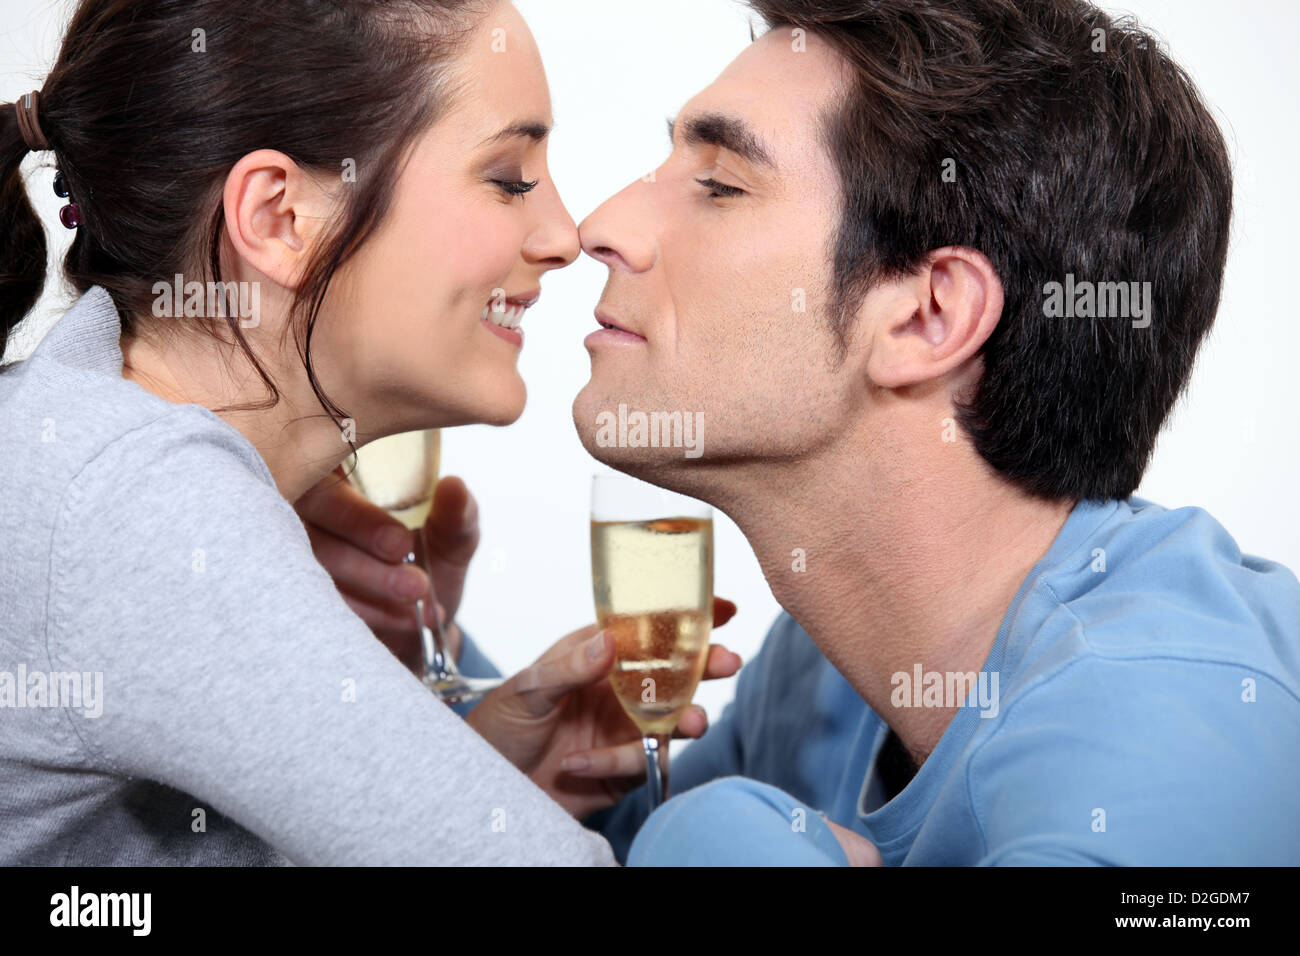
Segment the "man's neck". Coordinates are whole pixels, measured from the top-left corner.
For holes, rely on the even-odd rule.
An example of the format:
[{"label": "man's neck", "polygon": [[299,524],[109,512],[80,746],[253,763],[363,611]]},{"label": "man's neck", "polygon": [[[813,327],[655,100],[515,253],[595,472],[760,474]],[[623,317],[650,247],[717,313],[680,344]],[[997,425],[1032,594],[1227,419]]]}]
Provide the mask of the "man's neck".
[{"label": "man's neck", "polygon": [[802,461],[739,468],[731,486],[710,498],[737,522],[753,547],[774,595],[871,707],[896,731],[902,744],[918,765],[932,752],[960,706],[922,707],[919,687],[910,706],[898,707],[891,702],[895,673],[912,676],[918,664],[923,672],[980,672],[1012,600],[1030,569],[1049,550],[1074,504],[1030,498],[992,473],[963,435],[954,443],[893,441],[880,435],[849,442]]}]

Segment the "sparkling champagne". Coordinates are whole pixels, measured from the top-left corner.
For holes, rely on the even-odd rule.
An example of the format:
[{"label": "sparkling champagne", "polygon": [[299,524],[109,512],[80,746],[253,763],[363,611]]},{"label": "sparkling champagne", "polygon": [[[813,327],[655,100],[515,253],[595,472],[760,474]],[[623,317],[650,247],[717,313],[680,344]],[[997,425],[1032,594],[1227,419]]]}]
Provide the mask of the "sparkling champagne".
[{"label": "sparkling champagne", "polygon": [[693,696],[705,666],[712,623],[712,520],[693,518],[668,518],[646,521],[592,521],[593,580],[598,622],[615,637],[616,663],[610,679],[617,699],[644,735],[671,733]]},{"label": "sparkling champagne", "polygon": [[399,434],[380,439],[361,448],[355,458],[356,466],[350,478],[371,502],[384,509],[410,529],[417,530],[423,526],[432,508],[434,491],[439,476],[440,458],[440,433],[437,429]]}]

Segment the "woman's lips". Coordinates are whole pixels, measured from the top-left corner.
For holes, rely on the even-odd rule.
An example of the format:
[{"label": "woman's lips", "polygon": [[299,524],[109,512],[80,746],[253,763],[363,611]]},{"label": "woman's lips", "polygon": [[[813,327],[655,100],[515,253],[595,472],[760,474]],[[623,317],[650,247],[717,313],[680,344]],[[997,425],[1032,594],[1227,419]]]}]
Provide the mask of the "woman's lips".
[{"label": "woman's lips", "polygon": [[519,327],[528,309],[537,302],[540,296],[540,289],[524,294],[507,298],[503,300],[495,299],[483,308],[481,322],[494,334],[517,347],[522,347],[523,334]]},{"label": "woman's lips", "polygon": [[487,319],[482,319],[480,323],[496,336],[521,349],[523,342],[523,334],[521,329],[509,329],[498,325]]}]

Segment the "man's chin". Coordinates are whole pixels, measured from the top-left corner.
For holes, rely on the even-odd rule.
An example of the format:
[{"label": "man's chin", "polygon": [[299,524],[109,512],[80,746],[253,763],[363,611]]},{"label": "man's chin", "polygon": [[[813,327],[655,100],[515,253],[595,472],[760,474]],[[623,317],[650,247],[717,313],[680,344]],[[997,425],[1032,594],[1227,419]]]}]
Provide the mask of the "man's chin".
[{"label": "man's chin", "polygon": [[680,479],[676,476],[693,463],[684,458],[680,450],[671,448],[651,448],[629,447],[602,443],[596,440],[593,429],[580,431],[580,440],[590,456],[607,467],[658,486],[675,489]]},{"label": "man's chin", "polygon": [[609,391],[605,389],[597,389],[593,381],[589,381],[575,397],[572,407],[573,422],[583,445],[595,458],[604,461],[603,455],[596,453],[620,450],[601,447],[597,448],[598,443],[597,439],[602,413],[612,410],[616,413],[620,401],[626,403],[628,399],[613,399],[608,397]]},{"label": "man's chin", "polygon": [[[595,422],[595,413],[588,415],[580,414],[575,405],[574,422],[580,442],[589,455],[597,461],[617,470],[633,474],[643,449],[622,447],[599,440],[599,429]],[[645,465],[642,457],[641,464]]]}]

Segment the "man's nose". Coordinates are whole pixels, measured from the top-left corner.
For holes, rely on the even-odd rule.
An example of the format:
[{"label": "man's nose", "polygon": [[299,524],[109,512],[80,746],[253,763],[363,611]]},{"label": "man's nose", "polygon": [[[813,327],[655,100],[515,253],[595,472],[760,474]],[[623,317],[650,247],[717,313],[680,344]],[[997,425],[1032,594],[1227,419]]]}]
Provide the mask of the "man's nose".
[{"label": "man's nose", "polygon": [[582,250],[611,268],[636,273],[651,270],[657,260],[657,242],[659,219],[656,203],[656,183],[638,180],[605,202],[585,219],[579,228]]}]

